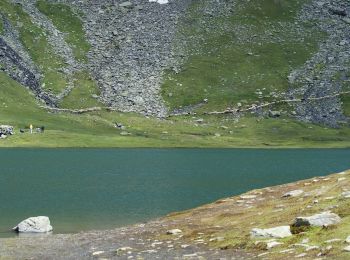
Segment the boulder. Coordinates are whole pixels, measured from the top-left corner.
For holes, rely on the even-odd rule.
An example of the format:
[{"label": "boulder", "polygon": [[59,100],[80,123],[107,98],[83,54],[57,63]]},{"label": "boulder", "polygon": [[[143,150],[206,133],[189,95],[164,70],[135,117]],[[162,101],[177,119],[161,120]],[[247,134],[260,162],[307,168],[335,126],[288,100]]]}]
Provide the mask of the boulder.
[{"label": "boulder", "polygon": [[159,4],[166,4],[170,1],[166,0],[149,0],[149,2],[155,2]]},{"label": "boulder", "polygon": [[250,233],[253,238],[283,238],[287,237],[292,236],[292,234],[289,226],[280,226],[278,227],[271,228],[267,229],[263,229],[257,228],[252,229]]},{"label": "boulder", "polygon": [[350,246],[346,246],[348,247],[343,248],[343,251],[350,252]]},{"label": "boulder", "polygon": [[14,133],[14,127],[9,125],[0,125],[0,136],[1,134],[4,135],[13,135]]},{"label": "boulder", "polygon": [[268,250],[273,248],[284,244],[284,243],[279,242],[275,241],[270,241],[272,242],[267,242],[266,249],[268,249]]},{"label": "boulder", "polygon": [[295,197],[299,196],[305,192],[302,190],[292,190],[294,191],[290,191],[282,195],[282,197]]},{"label": "boulder", "polygon": [[293,227],[312,226],[319,226],[317,227],[328,226],[338,224],[341,220],[341,219],[337,214],[329,212],[323,212],[323,213],[312,215],[314,216],[304,217],[297,217],[292,225]]},{"label": "boulder", "polygon": [[330,8],[329,9],[330,13],[336,15],[343,16],[347,16],[346,10],[345,9],[341,9],[332,7]]},{"label": "boulder", "polygon": [[279,111],[271,111],[270,109],[269,113],[269,117],[276,118],[281,116],[281,112]]},{"label": "boulder", "polygon": [[350,191],[344,191],[346,192],[342,192],[341,196],[344,198],[350,198]]},{"label": "boulder", "polygon": [[31,217],[21,222],[15,227],[11,230],[21,233],[45,233],[49,232],[53,230],[53,227],[51,226],[49,218],[45,216],[39,216],[37,217]]},{"label": "boulder", "polygon": [[126,8],[132,8],[133,7],[133,3],[130,2],[130,1],[126,1],[121,3],[120,2],[119,7]]},{"label": "boulder", "polygon": [[346,243],[350,243],[350,236],[348,236],[345,241]]},{"label": "boulder", "polygon": [[183,233],[182,232],[182,230],[178,229],[171,229],[173,230],[168,230],[166,233],[169,235],[175,235]]}]

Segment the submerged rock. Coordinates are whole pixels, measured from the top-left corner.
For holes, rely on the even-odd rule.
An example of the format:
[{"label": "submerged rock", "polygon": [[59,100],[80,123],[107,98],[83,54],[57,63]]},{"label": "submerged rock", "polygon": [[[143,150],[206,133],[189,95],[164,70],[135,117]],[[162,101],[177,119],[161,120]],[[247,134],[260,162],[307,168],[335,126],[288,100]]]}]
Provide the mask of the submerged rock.
[{"label": "submerged rock", "polygon": [[21,233],[45,233],[49,232],[53,230],[53,227],[51,226],[49,218],[45,216],[39,216],[37,217],[31,217],[21,222],[15,227],[11,230]]},{"label": "submerged rock", "polygon": [[289,226],[281,226],[272,228],[267,229],[263,229],[257,228],[252,229],[250,233],[252,237],[257,238],[283,238],[287,237],[292,236],[292,234]]},{"label": "submerged rock", "polygon": [[333,225],[338,224],[341,220],[341,219],[337,214],[329,212],[323,212],[325,213],[316,214],[312,216],[308,217],[297,217],[292,225],[293,227],[310,226],[320,226],[318,227]]}]

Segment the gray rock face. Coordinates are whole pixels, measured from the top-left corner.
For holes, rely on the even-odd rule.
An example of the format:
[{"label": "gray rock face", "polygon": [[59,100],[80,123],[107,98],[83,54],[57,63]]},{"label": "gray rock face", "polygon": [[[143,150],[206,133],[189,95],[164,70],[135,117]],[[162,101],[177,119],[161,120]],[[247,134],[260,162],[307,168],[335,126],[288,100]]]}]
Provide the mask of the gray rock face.
[{"label": "gray rock face", "polygon": [[15,227],[14,226],[13,230],[20,233],[45,233],[49,232],[53,230],[53,227],[51,226],[49,218],[45,216],[40,216],[36,217],[31,217],[21,222]]},{"label": "gray rock face", "polygon": [[[31,90],[35,94],[37,98],[43,101],[48,105],[52,106],[56,106],[56,102],[55,98],[51,95],[45,92],[41,88],[40,83],[40,79],[37,73],[32,67],[28,65],[28,61],[24,60],[19,51],[17,51],[8,44],[9,40],[6,41],[5,38],[0,36],[0,61],[3,65],[3,69],[10,77]],[[7,23],[4,24],[7,25]]]},{"label": "gray rock face", "polygon": [[289,226],[281,226],[272,228],[267,229],[263,229],[257,228],[252,229],[250,233],[252,237],[257,238],[283,238],[287,237],[292,236],[292,234]]},{"label": "gray rock face", "polygon": [[[320,44],[318,51],[300,68],[291,72],[289,77],[290,89],[287,94],[288,98],[293,98],[302,97],[304,101],[294,104],[296,113],[296,118],[302,121],[328,125],[332,127],[337,127],[339,122],[345,122],[346,118],[342,112],[342,103],[339,97],[332,97],[320,100],[311,100],[308,98],[317,98],[327,96],[331,96],[340,92],[347,90],[345,82],[348,80],[347,71],[349,71],[350,43],[349,39],[350,35],[350,30],[344,19],[345,10],[350,10],[349,1],[343,0],[334,1],[330,0],[319,1],[315,0],[305,5],[297,20],[301,22],[313,21],[320,30],[327,33],[328,38]],[[334,80],[337,74],[340,80]],[[320,64],[325,65],[319,69]]]},{"label": "gray rock face", "polygon": [[190,0],[183,0],[171,1],[167,4],[137,0],[131,1],[120,0],[86,1],[60,0],[60,2],[70,5],[74,9],[85,14],[83,18],[85,32],[91,47],[88,56],[89,60],[87,67],[96,80],[101,90],[100,101],[123,112],[136,112],[146,115],[152,115],[160,117],[164,117],[169,113],[160,95],[160,90],[164,70],[174,67],[181,53],[172,50],[177,27],[178,20],[184,15]]},{"label": "gray rock face", "polygon": [[309,217],[297,217],[292,225],[292,226],[296,227],[307,226],[320,226],[318,227],[333,225],[340,223],[341,219],[337,214],[328,212],[324,212],[324,213],[317,214]]}]

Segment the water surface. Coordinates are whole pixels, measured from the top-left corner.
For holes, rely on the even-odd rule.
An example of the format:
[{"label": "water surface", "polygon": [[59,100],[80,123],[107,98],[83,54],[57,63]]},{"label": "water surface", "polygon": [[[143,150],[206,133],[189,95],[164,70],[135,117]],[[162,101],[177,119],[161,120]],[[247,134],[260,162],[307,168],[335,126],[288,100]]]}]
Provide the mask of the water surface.
[{"label": "water surface", "polygon": [[247,149],[0,149],[0,236],[10,236],[8,230],[22,220],[30,216],[45,215],[49,216],[56,233],[76,232],[81,230],[104,229],[141,222],[173,212],[191,208],[225,197],[242,193],[249,190],[341,171],[350,168],[350,149],[277,150]]}]

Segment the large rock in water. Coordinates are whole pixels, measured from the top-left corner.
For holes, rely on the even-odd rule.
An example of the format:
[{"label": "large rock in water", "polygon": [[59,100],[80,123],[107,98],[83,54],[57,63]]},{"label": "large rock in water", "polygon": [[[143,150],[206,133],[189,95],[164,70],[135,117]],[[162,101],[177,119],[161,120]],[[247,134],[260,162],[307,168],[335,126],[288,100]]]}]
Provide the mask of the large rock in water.
[{"label": "large rock in water", "polygon": [[31,217],[21,222],[15,227],[13,229],[14,231],[22,233],[44,233],[49,232],[53,230],[53,227],[51,226],[49,218],[45,216],[40,216],[36,217]]},{"label": "large rock in water", "polygon": [[292,236],[292,234],[289,226],[281,226],[272,228],[267,229],[263,229],[257,228],[252,229],[250,233],[252,237],[257,238],[283,238],[287,237]]},{"label": "large rock in water", "polygon": [[324,226],[328,226],[338,224],[341,220],[341,219],[337,214],[329,212],[324,212],[322,213],[307,217],[297,217],[292,225],[293,227],[312,226],[317,226],[321,227]]}]

